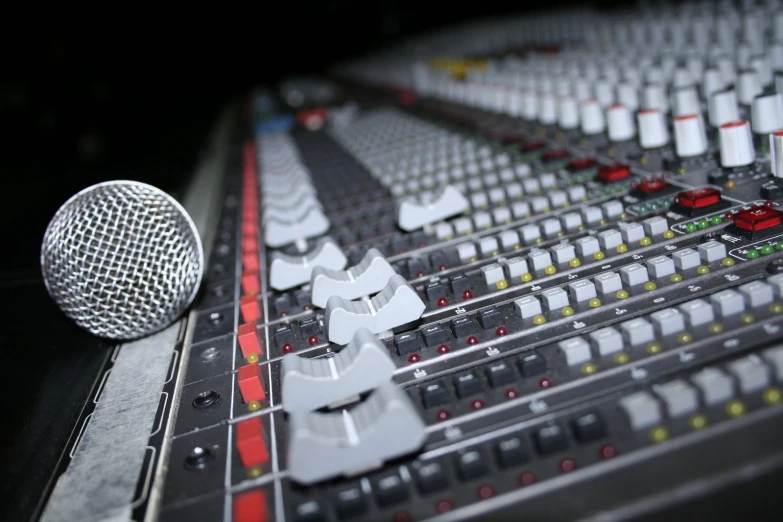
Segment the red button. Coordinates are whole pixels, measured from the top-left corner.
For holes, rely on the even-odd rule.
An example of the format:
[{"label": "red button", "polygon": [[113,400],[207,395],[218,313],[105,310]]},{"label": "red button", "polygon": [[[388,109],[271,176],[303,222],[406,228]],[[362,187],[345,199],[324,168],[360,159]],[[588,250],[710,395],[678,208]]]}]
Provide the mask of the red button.
[{"label": "red button", "polygon": [[240,299],[240,309],[243,321],[248,323],[260,320],[262,316],[259,303],[255,295],[250,295],[244,296]]},{"label": "red button", "polygon": [[764,230],[783,224],[783,212],[769,207],[759,205],[755,205],[749,209],[741,211],[731,216],[736,226],[744,230],[755,232]]},{"label": "red button", "polygon": [[314,109],[300,111],[297,115],[297,122],[301,125],[309,129],[316,129],[320,127],[325,123],[327,116],[327,109],[323,107],[312,108]]},{"label": "red button", "polygon": [[244,357],[246,358],[251,354],[255,354],[259,355],[263,352],[260,340],[254,323],[246,323],[239,326],[237,335],[240,348]]},{"label": "red button", "polygon": [[615,165],[603,166],[598,169],[597,175],[600,180],[606,182],[612,182],[621,180],[630,176],[630,167],[622,164],[613,164]]},{"label": "red button", "polygon": [[539,150],[546,146],[545,142],[541,140],[537,140],[526,143],[522,146],[522,150],[529,152]]},{"label": "red button", "polygon": [[718,189],[707,187],[679,193],[675,199],[676,202],[683,207],[690,208],[700,208],[713,205],[719,203],[721,200],[721,193]]},{"label": "red button", "polygon": [[242,290],[244,294],[255,294],[260,292],[260,284],[259,280],[258,273],[254,271],[250,272],[243,272],[241,279],[241,284]]},{"label": "red button", "polygon": [[269,461],[269,453],[264,438],[262,423],[260,418],[257,417],[252,419],[238,423],[236,426],[236,443],[241,461],[244,467],[250,467],[265,464]]},{"label": "red button", "polygon": [[242,258],[242,263],[244,270],[249,271],[258,271],[259,267],[259,262],[258,257],[256,253],[244,254]]},{"label": "red button", "polygon": [[236,495],[233,498],[233,522],[270,522],[267,504],[264,492],[259,490],[249,492]]},{"label": "red button", "polygon": [[551,150],[543,154],[543,159],[547,161],[552,161],[562,159],[568,156],[568,151],[563,149],[557,149]]},{"label": "red button", "polygon": [[568,165],[570,170],[579,170],[588,168],[593,166],[596,162],[594,158],[588,157],[584,157],[586,158],[581,158],[572,160]]},{"label": "red button", "polygon": [[254,236],[244,236],[242,239],[242,248],[243,254],[254,254],[258,252],[258,247],[259,247],[257,238]]},{"label": "red button", "polygon": [[266,395],[260,377],[260,369],[258,365],[254,363],[242,366],[238,370],[238,383],[243,400],[246,404],[252,401],[260,401],[265,399]]},{"label": "red button", "polygon": [[242,224],[242,232],[244,236],[258,236],[258,225],[256,221],[245,220]]},{"label": "red button", "polygon": [[651,193],[659,191],[669,186],[669,184],[663,180],[659,178],[649,178],[641,181],[637,183],[634,187],[635,190],[640,191],[646,193]]}]

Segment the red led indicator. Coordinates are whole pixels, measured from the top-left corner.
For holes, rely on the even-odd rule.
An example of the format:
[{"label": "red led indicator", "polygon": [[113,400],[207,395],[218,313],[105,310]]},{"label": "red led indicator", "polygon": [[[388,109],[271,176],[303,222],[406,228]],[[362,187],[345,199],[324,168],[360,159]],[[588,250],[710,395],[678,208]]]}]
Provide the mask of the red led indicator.
[{"label": "red led indicator", "polygon": [[568,156],[568,151],[563,149],[554,149],[556,150],[551,150],[547,152],[543,155],[543,160],[550,161],[562,159]]},{"label": "red led indicator", "polygon": [[473,294],[471,290],[466,290],[462,292],[462,298],[466,300],[468,299],[472,299],[473,298]]},{"label": "red led indicator", "polygon": [[439,346],[438,345],[437,352],[440,354],[444,354],[449,353],[450,350],[448,346],[444,344],[443,344]]},{"label": "red led indicator", "polygon": [[531,485],[536,482],[536,475],[531,472],[523,472],[519,477],[518,481],[521,486],[527,486]]},{"label": "red led indicator", "polygon": [[413,353],[415,354],[411,354],[408,358],[409,363],[418,363],[421,359],[421,357],[417,354]]},{"label": "red led indicator", "polygon": [[721,192],[717,189],[709,187],[705,187],[679,193],[675,199],[676,202],[683,207],[690,208],[701,208],[713,205],[719,203],[721,200]]},{"label": "red led indicator", "polygon": [[732,216],[735,226],[747,231],[756,232],[768,229],[783,224],[783,213],[775,209],[760,205],[755,205],[749,209],[738,212]]},{"label": "red led indicator", "polygon": [[596,162],[594,158],[587,157],[585,158],[581,158],[573,160],[568,164],[569,169],[574,170],[579,170],[588,168],[594,166]]},{"label": "red led indicator", "polygon": [[610,182],[618,181],[629,177],[630,173],[630,167],[622,164],[614,164],[616,165],[603,166],[598,169],[598,177],[601,181]]},{"label": "red led indicator", "polygon": [[448,305],[449,303],[447,298],[443,297],[442,297],[438,299],[437,304],[438,307],[443,307]]}]

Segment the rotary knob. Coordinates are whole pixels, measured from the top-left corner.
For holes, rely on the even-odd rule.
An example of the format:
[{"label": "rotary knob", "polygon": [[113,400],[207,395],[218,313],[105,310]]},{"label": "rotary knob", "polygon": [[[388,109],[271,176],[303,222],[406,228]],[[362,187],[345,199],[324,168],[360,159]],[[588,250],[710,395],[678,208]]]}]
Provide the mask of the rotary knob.
[{"label": "rotary knob", "polygon": [[739,120],[722,124],[719,129],[720,151],[720,156],[721,166],[727,168],[747,166],[755,161],[755,152],[749,123],[744,120]]},{"label": "rotary knob", "polygon": [[691,157],[700,155],[705,153],[708,147],[706,134],[701,117],[697,114],[677,116],[674,120],[675,150],[678,157]]},{"label": "rotary knob", "polygon": [[665,145],[669,142],[669,135],[662,110],[656,109],[646,109],[639,112],[637,117],[638,121],[640,144],[645,149],[659,148]]},{"label": "rotary knob", "polygon": [[630,140],[636,135],[636,129],[631,112],[624,104],[615,104],[608,108],[606,115],[608,130],[608,136],[610,141],[616,142]]}]

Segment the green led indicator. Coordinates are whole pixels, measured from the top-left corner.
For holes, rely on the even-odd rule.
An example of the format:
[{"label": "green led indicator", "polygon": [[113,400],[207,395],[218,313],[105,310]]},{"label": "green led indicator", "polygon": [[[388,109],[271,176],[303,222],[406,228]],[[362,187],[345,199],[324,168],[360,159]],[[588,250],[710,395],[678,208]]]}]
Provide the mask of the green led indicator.
[{"label": "green led indicator", "polygon": [[655,210],[659,208],[659,205],[655,203],[651,203],[649,206],[649,207],[651,210]]},{"label": "green led indicator", "polygon": [[685,226],[687,232],[693,232],[697,231],[698,228],[696,224],[694,223],[687,223]]},{"label": "green led indicator", "polygon": [[718,225],[722,223],[723,221],[722,217],[720,216],[713,216],[710,220],[713,225]]},{"label": "green led indicator", "polygon": [[779,250],[783,250],[783,241],[779,241],[776,245],[776,249]]},{"label": "green led indicator", "polygon": [[746,256],[750,259],[755,259],[761,256],[758,250],[754,249],[750,249],[749,251],[748,249]]},{"label": "green led indicator", "polygon": [[699,228],[704,229],[709,227],[709,223],[707,219],[703,218],[699,220],[697,224]]},{"label": "green led indicator", "polygon": [[767,255],[771,254],[774,252],[774,248],[771,244],[767,244],[763,246],[762,245],[761,252],[762,254]]}]

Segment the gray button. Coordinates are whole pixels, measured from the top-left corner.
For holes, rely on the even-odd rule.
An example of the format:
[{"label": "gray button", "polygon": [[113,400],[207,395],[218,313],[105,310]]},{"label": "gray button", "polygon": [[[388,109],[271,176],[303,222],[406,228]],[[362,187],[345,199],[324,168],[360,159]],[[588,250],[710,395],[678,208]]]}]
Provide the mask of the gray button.
[{"label": "gray button", "polygon": [[750,307],[758,307],[770,304],[772,303],[774,298],[772,286],[762,281],[754,281],[740,286],[739,290]]},{"label": "gray button", "polygon": [[582,217],[577,213],[573,212],[562,215],[560,218],[564,228],[569,231],[576,230],[582,223]]},{"label": "gray button", "polygon": [[622,234],[617,230],[612,229],[604,231],[597,234],[599,242],[604,250],[614,249],[615,248],[622,243]]},{"label": "gray button", "polygon": [[547,290],[541,293],[545,306],[549,310],[558,310],[569,305],[568,295],[562,288],[556,287]]},{"label": "gray button", "polygon": [[471,243],[464,243],[457,247],[458,256],[462,262],[469,262],[470,259],[477,256],[477,250],[475,245]]},{"label": "gray button", "polygon": [[583,302],[596,297],[596,289],[594,283],[589,280],[584,279],[568,283],[568,290],[572,298],[577,302]]},{"label": "gray button", "polygon": [[559,342],[558,347],[565,357],[566,361],[569,366],[580,364],[589,361],[591,358],[591,354],[589,345],[587,341],[580,337],[575,337]]},{"label": "gray button", "polygon": [[587,193],[585,187],[581,185],[576,185],[568,188],[567,191],[568,195],[571,202],[576,202],[581,200],[586,197]]},{"label": "gray button", "polygon": [[496,263],[492,263],[492,264],[482,267],[481,270],[483,276],[486,284],[493,286],[499,281],[504,279],[504,274],[503,269],[500,265]]},{"label": "gray button", "polygon": [[726,257],[726,247],[724,244],[717,241],[709,241],[698,246],[698,251],[702,260],[708,263],[721,260]]},{"label": "gray button", "polygon": [[642,222],[645,232],[647,236],[652,237],[661,235],[666,232],[669,228],[668,222],[664,217],[660,216],[656,216],[647,219]]},{"label": "gray button", "polygon": [[625,243],[635,243],[640,241],[644,236],[644,228],[641,224],[637,223],[619,223],[618,227]]},{"label": "gray button", "polygon": [[499,234],[498,238],[504,250],[508,250],[512,249],[515,245],[519,244],[519,237],[516,231],[512,230],[507,230]]},{"label": "gray button", "polygon": [[517,299],[514,302],[522,319],[524,319],[533,317],[542,313],[541,303],[538,299],[532,296],[529,296]]},{"label": "gray button", "polygon": [[557,180],[555,175],[552,173],[546,173],[539,176],[540,182],[542,187],[547,188],[551,187],[555,185]]},{"label": "gray button", "polygon": [[691,376],[690,380],[701,391],[704,401],[707,406],[711,406],[724,403],[731,399],[733,395],[733,385],[730,377],[720,370],[716,368],[707,368]]},{"label": "gray button", "polygon": [[622,350],[624,346],[624,342],[622,336],[619,331],[612,327],[607,327],[595,331],[589,334],[590,339],[595,350],[602,356],[618,352]]},{"label": "gray button", "polygon": [[666,336],[681,332],[685,329],[685,324],[684,317],[676,308],[668,308],[650,314],[650,318],[657,332],[662,336]]},{"label": "gray button", "polygon": [[566,193],[562,191],[558,190],[557,191],[553,191],[549,193],[549,197],[552,208],[558,208],[563,206],[568,201]]},{"label": "gray button", "polygon": [[550,250],[554,258],[556,263],[561,264],[567,263],[576,256],[575,249],[574,245],[567,243],[562,243],[552,247]]},{"label": "gray button", "polygon": [[591,206],[582,208],[581,213],[584,219],[587,224],[594,224],[599,222],[603,217],[603,213],[601,209],[596,207]]},{"label": "gray button", "polygon": [[714,320],[714,311],[708,302],[702,299],[698,299],[684,303],[679,306],[680,311],[685,315],[686,319],[691,326],[699,326],[705,324],[712,323]]},{"label": "gray button", "polygon": [[525,244],[531,244],[535,242],[535,240],[541,237],[541,232],[538,226],[530,224],[532,225],[527,225],[519,229],[520,234]]},{"label": "gray button", "polygon": [[658,279],[669,276],[675,273],[675,268],[674,261],[670,258],[666,256],[658,256],[650,259],[646,262],[648,273],[654,279]]},{"label": "gray button", "polygon": [[647,271],[641,264],[636,263],[623,267],[619,270],[622,280],[626,285],[633,286],[645,283],[649,280]]},{"label": "gray button", "polygon": [[637,318],[619,324],[627,343],[633,346],[649,343],[654,340],[654,333],[653,326],[646,320],[642,318]]},{"label": "gray button", "polygon": [[491,236],[489,237],[485,237],[480,239],[478,244],[481,252],[483,256],[487,257],[491,256],[493,252],[497,251],[499,247],[497,239]]},{"label": "gray button", "polygon": [[698,407],[698,399],[696,390],[684,380],[676,380],[663,384],[654,386],[654,390],[664,403],[669,416],[674,417],[679,417],[696,411]]},{"label": "gray button", "polygon": [[767,282],[773,286],[773,289],[776,296],[779,297],[783,296],[783,274],[777,274],[767,278]]},{"label": "gray button", "polygon": [[474,230],[481,230],[487,228],[492,225],[492,220],[490,215],[486,212],[478,212],[473,215],[473,221],[475,226]]},{"label": "gray button", "polygon": [[640,391],[620,399],[619,404],[624,411],[628,418],[631,426],[634,430],[638,430],[650,427],[660,422],[661,418],[661,410],[660,405],[654,397],[649,393],[644,391]]},{"label": "gray button", "polygon": [[701,263],[699,255],[697,252],[689,248],[685,248],[672,253],[672,258],[678,270],[685,270],[698,267]]},{"label": "gray button", "polygon": [[561,222],[558,219],[552,218],[544,220],[540,223],[541,229],[544,235],[548,237],[552,237],[562,230]]},{"label": "gray button", "polygon": [[742,297],[739,293],[733,290],[725,290],[710,296],[710,300],[719,316],[724,317],[739,314],[743,312],[745,307]]},{"label": "gray button", "polygon": [[619,215],[624,212],[624,208],[621,202],[617,200],[613,200],[603,203],[601,206],[605,215],[609,218],[615,217]]},{"label": "gray button", "polygon": [[741,392],[747,394],[766,388],[770,383],[769,367],[758,357],[751,356],[736,360],[731,362],[726,365],[729,372],[734,375],[738,382]]},{"label": "gray button", "polygon": [[534,271],[541,271],[548,266],[552,264],[551,254],[547,251],[538,249],[531,251],[528,255],[529,262]]},{"label": "gray button", "polygon": [[516,219],[521,219],[525,217],[530,214],[530,208],[527,202],[515,202],[511,204],[511,209],[513,214]]},{"label": "gray button", "polygon": [[763,352],[762,356],[773,366],[775,375],[778,381],[783,381],[783,346],[772,348]]},{"label": "gray button", "polygon": [[603,294],[615,293],[622,289],[622,281],[620,275],[614,272],[605,272],[594,277],[593,280],[599,292]]},{"label": "gray button", "polygon": [[534,197],[529,200],[531,207],[534,212],[543,212],[549,209],[549,202],[547,198],[542,196],[537,196],[539,197]]},{"label": "gray button", "polygon": [[599,241],[595,237],[591,236],[587,236],[574,241],[577,251],[580,257],[592,256],[594,253],[599,251],[600,249]]},{"label": "gray button", "polygon": [[[478,192],[471,195],[470,200],[471,205],[475,208],[486,208],[488,205],[488,198],[486,193],[482,192]],[[469,185],[469,189],[474,190],[482,190],[480,189],[473,189]]]},{"label": "gray button", "polygon": [[523,259],[519,257],[514,257],[516,258],[511,258],[505,261],[508,273],[510,279],[517,279],[522,275],[528,272],[527,262]]},{"label": "gray button", "polygon": [[465,217],[462,218],[454,219],[452,223],[457,234],[466,234],[473,230],[473,224],[471,220]]},{"label": "gray button", "polygon": [[523,195],[523,189],[520,183],[511,183],[506,186],[506,194],[509,199],[514,199],[519,197]]}]

